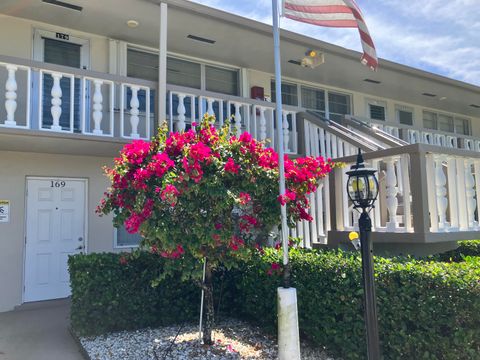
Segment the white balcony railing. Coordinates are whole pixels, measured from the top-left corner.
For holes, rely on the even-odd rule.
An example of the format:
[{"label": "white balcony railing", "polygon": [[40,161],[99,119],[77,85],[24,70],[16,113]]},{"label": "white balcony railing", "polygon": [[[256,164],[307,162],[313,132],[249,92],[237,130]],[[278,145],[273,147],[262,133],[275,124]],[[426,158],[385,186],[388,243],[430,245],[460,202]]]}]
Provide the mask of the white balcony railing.
[{"label": "white balcony railing", "polygon": [[[216,116],[218,126],[223,126],[228,120],[232,134],[246,131],[259,140],[269,139],[269,145],[276,149],[278,144],[275,121],[275,103],[209,92],[177,86],[167,85],[168,95],[168,116],[170,129],[183,130],[206,113]],[[285,152],[292,154],[298,153],[297,126],[296,114],[302,109],[296,107],[284,106],[282,115]]]},{"label": "white balcony railing", "polygon": [[77,134],[130,139],[149,139],[153,128],[154,113],[151,108],[151,98],[157,85],[155,82],[146,81],[38,62],[1,56],[0,61],[0,81],[5,80],[5,91],[3,95],[5,99],[4,117],[0,119],[0,127],[37,130],[49,132]]}]

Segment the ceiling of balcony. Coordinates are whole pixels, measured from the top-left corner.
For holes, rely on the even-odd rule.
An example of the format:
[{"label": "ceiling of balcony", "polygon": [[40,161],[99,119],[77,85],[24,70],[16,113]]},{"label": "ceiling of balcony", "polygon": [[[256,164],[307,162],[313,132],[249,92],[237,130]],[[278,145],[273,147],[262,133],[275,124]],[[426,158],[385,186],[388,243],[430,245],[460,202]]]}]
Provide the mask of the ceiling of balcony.
[{"label": "ceiling of balcony", "polygon": [[[282,68],[284,76],[356,91],[406,102],[471,116],[480,117],[480,109],[468,106],[472,104],[480,104],[480,88],[467,84],[386,61],[381,60],[379,71],[374,73],[359,63],[360,54],[297,34],[286,31],[282,33]],[[273,73],[273,42],[271,36],[271,28],[267,25],[183,0],[166,0],[169,5],[168,30],[168,47],[169,51],[242,67],[250,68]],[[71,10],[45,3],[40,0],[1,0],[0,5],[0,13],[48,23],[152,47],[158,47],[159,11],[158,0],[61,0],[82,7],[82,11]],[[308,69],[289,63],[288,60],[299,60],[309,48],[319,49],[325,52],[325,63],[315,69]],[[214,44],[203,43],[187,38],[189,34],[209,39],[216,40]],[[139,21],[138,28],[131,29],[125,23],[131,19]],[[378,84],[364,81],[364,79],[372,79],[381,82]],[[437,97],[425,97],[423,93],[437,94]]]}]

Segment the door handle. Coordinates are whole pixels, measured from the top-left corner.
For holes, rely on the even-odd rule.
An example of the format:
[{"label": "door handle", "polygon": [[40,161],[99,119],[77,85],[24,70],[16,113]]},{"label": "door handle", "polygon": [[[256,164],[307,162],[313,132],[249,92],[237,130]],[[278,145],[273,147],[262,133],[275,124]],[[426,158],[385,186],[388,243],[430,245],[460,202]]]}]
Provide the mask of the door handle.
[{"label": "door handle", "polygon": [[74,250],[82,250],[85,248],[83,246],[79,246]]}]

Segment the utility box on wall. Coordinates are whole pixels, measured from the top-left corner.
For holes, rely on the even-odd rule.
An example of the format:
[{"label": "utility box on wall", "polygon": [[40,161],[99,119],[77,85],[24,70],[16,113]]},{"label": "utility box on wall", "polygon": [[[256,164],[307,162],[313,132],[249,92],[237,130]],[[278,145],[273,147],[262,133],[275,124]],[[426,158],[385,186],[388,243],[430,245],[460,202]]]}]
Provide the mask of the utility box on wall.
[{"label": "utility box on wall", "polygon": [[263,102],[264,98],[264,88],[259,86],[254,86],[252,87],[251,88],[251,98],[253,99],[262,100]]}]

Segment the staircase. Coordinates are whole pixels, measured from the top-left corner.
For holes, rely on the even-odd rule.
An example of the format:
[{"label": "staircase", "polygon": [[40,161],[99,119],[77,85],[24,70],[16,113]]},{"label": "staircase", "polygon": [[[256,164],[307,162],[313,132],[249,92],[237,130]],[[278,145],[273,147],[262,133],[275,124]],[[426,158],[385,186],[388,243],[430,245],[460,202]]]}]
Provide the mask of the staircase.
[{"label": "staircase", "polygon": [[346,116],[339,122],[328,120],[318,113],[307,111],[296,114],[299,138],[297,151],[301,154],[331,158],[337,162],[345,163],[344,167],[335,169],[329,177],[324,179],[316,193],[310,195],[310,213],[314,219],[311,223],[299,222],[296,228],[291,230],[291,235],[302,237],[304,247],[333,246],[348,246],[348,233],[358,229],[358,212],[354,209],[346,194],[346,172],[355,161],[358,148],[362,149],[367,165],[377,169],[380,188],[379,198],[371,214],[373,225],[372,237],[376,243],[376,248],[393,253],[409,253],[418,254],[433,253],[454,247],[457,240],[478,239],[480,227],[477,208],[480,208],[480,153],[474,151],[423,144],[410,144],[391,133],[351,116]]}]

